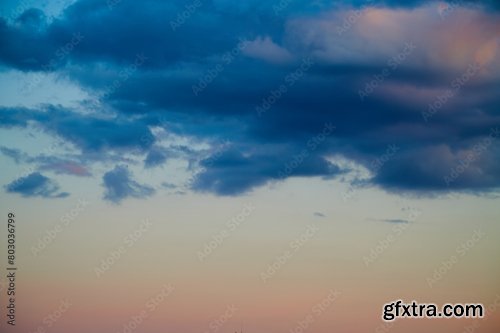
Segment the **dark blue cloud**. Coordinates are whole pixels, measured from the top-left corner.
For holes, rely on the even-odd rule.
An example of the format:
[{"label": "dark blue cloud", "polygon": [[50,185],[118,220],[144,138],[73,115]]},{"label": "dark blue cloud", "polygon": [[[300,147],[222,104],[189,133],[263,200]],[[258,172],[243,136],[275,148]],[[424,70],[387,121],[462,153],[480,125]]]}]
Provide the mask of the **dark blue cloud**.
[{"label": "dark blue cloud", "polygon": [[292,177],[300,177],[315,176],[332,177],[344,172],[340,168],[320,156],[312,154],[308,149],[298,150],[294,153],[279,154],[279,149],[275,147],[275,152],[272,148],[265,151],[258,152],[251,154],[243,154],[241,149],[231,149],[223,152],[214,157],[206,159],[201,162],[204,171],[198,175],[193,183],[193,188],[197,190],[216,193],[220,195],[235,195],[243,193],[255,187],[273,181],[277,181]]},{"label": "dark blue cloud", "polygon": [[499,143],[500,133],[496,136],[488,137],[467,146],[461,154],[455,154],[446,146],[424,148],[401,153],[400,157],[381,167],[379,171],[374,178],[373,182],[390,191],[407,191],[411,192],[426,191],[444,192],[453,191],[465,191],[470,192],[483,190],[487,191],[500,187],[500,165],[497,160],[500,155]]},{"label": "dark blue cloud", "polygon": [[65,192],[59,192],[59,186],[54,181],[48,178],[37,172],[35,172],[23,177],[17,179],[5,186],[6,191],[10,193],[18,193],[24,197],[34,197],[38,196],[46,198],[61,198],[69,196],[69,193]]},{"label": "dark blue cloud", "polygon": [[[148,57],[145,67],[164,67],[178,61],[187,61],[209,56],[222,50],[231,49],[238,41],[240,37],[257,35],[279,27],[279,21],[273,16],[269,5],[265,5],[253,15],[247,15],[255,6],[240,11],[219,2],[205,1],[186,19],[178,18],[185,13],[187,2],[180,0],[170,1],[146,0],[139,3],[132,1],[121,1],[111,8],[105,1],[95,0],[78,1],[66,9],[63,16],[55,19],[48,26],[38,10],[31,9],[20,16],[16,25],[9,25],[4,21],[0,21],[0,44],[5,45],[0,52],[0,60],[10,65],[26,70],[37,70],[62,66],[70,60],[80,63],[106,60],[120,64],[132,63],[140,52]],[[231,31],[221,31],[221,22],[232,27]],[[73,43],[75,34],[82,37],[77,43]],[[68,48],[69,52],[64,52],[64,48],[69,43],[75,47]],[[203,29],[199,28],[202,23]]]},{"label": "dark blue cloud", "polygon": [[31,110],[23,108],[0,108],[0,128],[22,127],[26,127],[28,125],[28,121],[31,117],[30,116]]},{"label": "dark blue cloud", "polygon": [[141,198],[145,198],[154,194],[155,190],[151,187],[139,183],[132,179],[132,175],[126,166],[116,166],[114,169],[104,174],[103,179],[103,185],[105,189],[104,199],[115,203],[119,203],[124,199],[128,197]]},{"label": "dark blue cloud", "polygon": [[158,166],[164,164],[167,159],[167,153],[165,150],[158,147],[153,147],[148,153],[144,162],[146,168],[150,168]]},{"label": "dark blue cloud", "polygon": [[410,221],[403,219],[377,219],[376,221],[388,223],[393,224],[406,224],[410,223]]},{"label": "dark blue cloud", "polygon": [[[80,115],[74,113],[56,109],[48,110],[47,114],[41,115],[39,117],[45,129],[71,142],[86,151],[100,151],[108,149],[125,149],[132,150],[134,149],[143,150],[149,147],[153,141],[153,137],[147,126],[142,123],[120,117],[104,118],[89,117]],[[50,117],[50,121],[44,120]]]},{"label": "dark blue cloud", "polygon": [[101,152],[106,150],[127,151],[145,151],[154,144],[154,138],[148,127],[144,122],[137,121],[118,115],[85,115],[75,112],[57,107],[45,107],[40,110],[20,108],[0,108],[0,114],[3,121],[0,126],[7,127],[19,126],[23,127],[27,126],[28,121],[32,121],[43,130],[73,144],[85,152],[91,153],[96,152]]}]

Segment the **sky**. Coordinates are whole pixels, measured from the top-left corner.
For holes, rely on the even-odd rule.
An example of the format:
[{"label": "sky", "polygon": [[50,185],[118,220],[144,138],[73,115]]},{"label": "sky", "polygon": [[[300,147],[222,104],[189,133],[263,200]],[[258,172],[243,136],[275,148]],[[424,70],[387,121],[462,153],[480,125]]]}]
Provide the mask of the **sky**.
[{"label": "sky", "polygon": [[[260,333],[393,332],[415,333],[424,331],[496,333],[500,324],[499,202],[500,174],[500,6],[498,1],[378,1],[224,0],[152,1],[105,0],[31,1],[1,1],[0,12],[0,211],[16,215],[18,246],[18,322],[15,328],[0,324],[7,332],[66,332],[207,333],[243,331]],[[484,319],[402,320],[387,324],[381,320],[382,304],[399,299],[444,303],[480,302],[493,308]],[[2,231],[1,246],[6,247],[6,234]],[[0,281],[2,295],[6,287],[4,277]]]}]

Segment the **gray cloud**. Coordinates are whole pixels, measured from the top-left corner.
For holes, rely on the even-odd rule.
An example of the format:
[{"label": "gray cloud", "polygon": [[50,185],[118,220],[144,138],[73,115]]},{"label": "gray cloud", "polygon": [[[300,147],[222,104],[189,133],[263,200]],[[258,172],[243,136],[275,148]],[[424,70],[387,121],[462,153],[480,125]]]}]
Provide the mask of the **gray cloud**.
[{"label": "gray cloud", "polygon": [[24,197],[38,197],[36,196],[47,198],[61,198],[69,196],[69,193],[65,192],[60,192],[57,183],[50,179],[37,172],[35,172],[25,176],[17,179],[5,186],[7,192],[12,193],[17,193]]},{"label": "gray cloud", "polygon": [[132,175],[126,166],[119,165],[112,170],[105,173],[103,177],[103,185],[105,189],[104,199],[115,203],[119,203],[124,199],[129,197],[140,198],[145,198],[154,194],[155,190],[149,186],[140,184],[132,179]]}]

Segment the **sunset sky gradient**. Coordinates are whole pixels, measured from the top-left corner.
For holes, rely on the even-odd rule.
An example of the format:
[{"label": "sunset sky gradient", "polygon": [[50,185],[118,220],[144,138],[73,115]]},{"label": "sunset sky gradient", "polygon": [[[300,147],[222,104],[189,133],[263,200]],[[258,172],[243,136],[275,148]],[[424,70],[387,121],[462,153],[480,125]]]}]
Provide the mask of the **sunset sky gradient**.
[{"label": "sunset sky gradient", "polygon": [[[500,326],[500,198],[500,3],[496,1],[264,1],[47,0],[41,1],[2,1],[0,7],[0,207],[4,218],[13,211],[17,225],[17,327],[5,325],[5,277],[0,278],[2,317],[0,331],[18,333],[121,333],[138,315],[142,318],[134,333],[228,333],[243,329],[245,333],[456,332],[498,333]],[[381,318],[383,304],[399,299],[424,303],[481,303],[492,308],[483,319],[402,319],[388,325]],[[48,320],[65,304],[70,304],[56,321]],[[0,246],[6,249],[6,237],[2,230]]]}]

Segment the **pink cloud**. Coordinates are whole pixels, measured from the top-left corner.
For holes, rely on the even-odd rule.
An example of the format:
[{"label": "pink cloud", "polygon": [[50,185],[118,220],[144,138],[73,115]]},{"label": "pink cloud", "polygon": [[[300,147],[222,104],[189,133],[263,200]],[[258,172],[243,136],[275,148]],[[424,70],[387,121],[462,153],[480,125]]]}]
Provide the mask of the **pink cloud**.
[{"label": "pink cloud", "polygon": [[67,174],[71,175],[84,177],[86,176],[90,176],[91,174],[88,169],[81,165],[77,163],[69,161],[63,161],[59,162],[56,162],[46,165],[41,168],[48,169],[60,174]]},{"label": "pink cloud", "polygon": [[267,37],[257,37],[254,41],[249,41],[243,52],[247,56],[258,59],[273,63],[286,63],[292,60],[292,56],[288,50],[274,43],[270,37],[266,36]]}]

